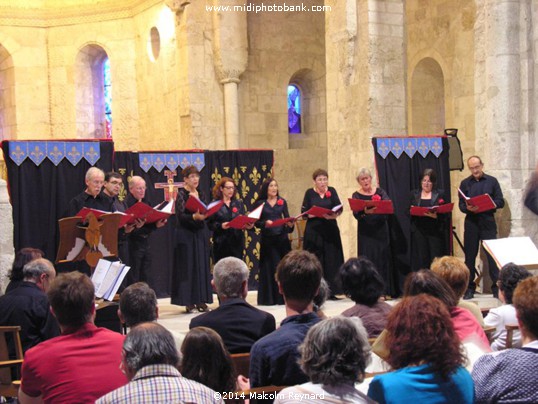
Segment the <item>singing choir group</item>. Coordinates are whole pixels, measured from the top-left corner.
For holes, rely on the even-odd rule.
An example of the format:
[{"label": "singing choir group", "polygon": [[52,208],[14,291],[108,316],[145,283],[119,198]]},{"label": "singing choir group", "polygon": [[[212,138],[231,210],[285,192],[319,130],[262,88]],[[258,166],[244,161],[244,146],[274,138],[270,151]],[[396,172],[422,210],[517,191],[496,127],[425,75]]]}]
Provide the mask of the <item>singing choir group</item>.
[{"label": "singing choir group", "polygon": [[[237,215],[246,214],[245,204],[236,196],[235,182],[230,178],[223,176],[213,188],[213,199],[224,202],[217,213],[207,218],[198,211],[189,211],[185,206],[190,194],[206,202],[206,196],[198,189],[200,174],[194,165],[183,169],[185,185],[179,192],[176,203],[176,213],[178,220],[175,268],[172,283],[172,304],[186,305],[189,312],[196,308],[201,311],[206,310],[206,303],[212,303],[209,268],[210,250],[206,226],[213,234],[213,258],[215,262],[224,257],[231,256],[243,259],[244,230],[251,230],[255,226],[261,229],[261,243],[258,298],[258,305],[283,304],[275,279],[276,268],[282,257],[292,249],[288,234],[293,231],[294,219],[279,226],[271,226],[276,220],[290,217],[286,200],[280,196],[277,180],[271,177],[262,184],[254,209],[263,204],[261,215],[255,224],[246,225],[242,229],[232,228],[228,225]],[[307,219],[302,248],[313,253],[319,258],[324,271],[323,275],[329,286],[331,300],[343,291],[337,281],[337,274],[344,261],[342,246],[337,220],[343,209],[341,201],[335,188],[329,186],[327,170],[318,169],[312,174],[313,186],[305,192],[301,212]],[[370,259],[384,279],[388,295],[391,282],[391,254],[388,214],[377,214],[375,205],[353,213],[358,222],[358,254]],[[411,215],[411,271],[429,267],[434,258],[449,255],[448,245],[445,241],[450,224],[448,213],[438,213],[433,209],[418,216]],[[460,195],[460,209],[467,214],[465,225],[466,262],[471,272],[468,295],[473,291],[475,270],[474,263],[484,231],[491,233],[493,221],[493,234],[487,234],[491,238],[496,238],[496,229],[493,214],[495,210],[473,214],[476,208]],[[499,209],[505,204],[497,180],[483,172],[483,164],[478,156],[471,156],[467,163],[472,175],[463,181],[460,187],[466,195],[475,196],[485,193],[489,194]],[[420,189],[413,190],[410,195],[410,206],[435,207],[446,204],[443,190],[436,187],[437,176],[434,169],[425,169],[420,178]],[[359,186],[351,198],[367,201],[390,200],[389,195],[383,189],[373,186],[371,172],[363,167],[356,178]],[[311,207],[326,208],[328,213],[320,215],[309,215]],[[494,285],[498,277],[492,276]]]}]

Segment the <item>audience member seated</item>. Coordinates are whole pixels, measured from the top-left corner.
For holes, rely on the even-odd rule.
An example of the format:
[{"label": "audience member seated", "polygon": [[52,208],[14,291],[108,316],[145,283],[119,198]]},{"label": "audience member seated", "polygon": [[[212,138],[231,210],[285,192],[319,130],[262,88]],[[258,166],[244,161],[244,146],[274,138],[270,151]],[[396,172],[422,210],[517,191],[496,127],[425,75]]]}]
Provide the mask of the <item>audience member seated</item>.
[{"label": "audience member seated", "polygon": [[430,269],[444,279],[454,292],[458,300],[457,306],[470,311],[482,327],[484,326],[484,318],[478,305],[474,302],[463,300],[463,297],[468,287],[470,272],[464,262],[457,258],[452,256],[444,256],[433,259]]},{"label": "audience member seated", "polygon": [[135,326],[140,323],[155,321],[158,317],[158,304],[155,292],[145,282],[137,282],[124,289],[120,296],[118,314],[120,321],[130,328]]},{"label": "audience member seated", "polygon": [[212,329],[205,327],[197,327],[190,330],[186,336],[181,347],[182,360],[181,361],[181,372],[183,376],[196,381],[212,389],[217,392],[232,392],[237,390],[236,383],[236,378],[231,357],[223,342],[222,338]]},{"label": "audience member seated", "polygon": [[279,386],[301,384],[309,380],[300,368],[297,362],[300,355],[298,349],[310,327],[319,322],[320,318],[313,311],[313,300],[318,292],[322,275],[321,265],[316,255],[304,250],[295,250],[288,253],[279,263],[276,275],[279,291],[283,294],[287,317],[281,322],[281,326],[275,331],[256,342],[251,349],[250,360],[250,381],[251,387],[257,387],[271,385]]},{"label": "audience member seated", "polygon": [[421,270],[419,271],[410,273],[407,277],[404,284],[404,296],[414,296],[423,293],[436,297],[444,303],[449,311],[455,331],[462,343],[469,342],[475,342],[479,347],[488,352],[491,350],[488,339],[483,329],[473,315],[467,310],[457,306],[457,299],[454,293],[448,284],[437,274],[429,270]]},{"label": "audience member seated", "polygon": [[385,285],[383,279],[376,269],[373,263],[365,257],[361,257],[355,258],[351,258],[344,263],[339,270],[339,274],[344,293],[355,302],[356,305],[344,311],[342,315],[346,317],[359,317],[368,333],[369,338],[376,337],[382,332],[386,325],[387,317],[393,307],[380,299],[385,290]]},{"label": "audience member seated", "polygon": [[[56,274],[53,264],[44,258],[38,258],[26,264],[23,269],[23,280],[20,285],[0,298],[0,326],[21,326],[20,335],[22,346],[24,352],[43,341],[60,335],[60,330],[57,321],[51,313],[48,299],[46,293]],[[10,339],[9,344],[10,357],[14,357],[15,349]]]},{"label": "audience member seated", "polygon": [[369,386],[368,396],[380,403],[473,403],[474,394],[471,374],[462,366],[465,360],[458,337],[452,324],[450,314],[445,305],[439,300],[426,294],[404,297],[400,303],[396,305],[389,315],[387,326],[387,342],[390,353],[387,359],[394,371],[374,377]]},{"label": "audience member seated", "polygon": [[182,376],[178,370],[179,356],[172,334],[162,326],[154,322],[146,322],[138,325],[131,330],[127,336],[123,345],[122,367],[130,383],[109,393],[97,400],[95,404],[112,404],[127,403],[134,404],[157,403],[177,403],[181,402],[196,403],[222,403],[223,401],[215,397],[216,392],[194,381]]},{"label": "audience member seated", "polygon": [[13,261],[12,268],[8,276],[10,281],[6,288],[5,292],[6,294],[12,290],[16,288],[22,283],[24,278],[23,271],[23,267],[29,262],[35,259],[44,257],[44,254],[41,250],[33,248],[23,248],[17,252]]},{"label": "audience member seated", "polygon": [[59,324],[63,335],[43,342],[27,351],[23,362],[21,385],[19,391],[19,401],[23,404],[42,400],[46,403],[88,403],[127,383],[127,379],[120,369],[122,347],[124,336],[106,329],[96,327],[93,323],[95,315],[94,287],[92,281],[84,274],[76,272],[58,275],[51,285],[48,293],[51,309]]},{"label": "audience member seated", "polygon": [[[502,267],[497,284],[499,291],[499,299],[504,303],[500,307],[490,309],[488,314],[484,320],[486,327],[496,327],[491,339],[491,347],[493,351],[498,351],[506,348],[506,325],[509,324],[513,325],[517,324],[516,311],[512,303],[512,299],[514,291],[519,283],[523,280],[533,275],[523,267],[512,263],[508,263]],[[521,339],[520,332],[516,330],[513,334],[512,347],[521,347]]]},{"label": "audience member seated", "polygon": [[472,374],[475,385],[475,395],[476,403],[538,403],[538,277],[534,276],[520,282],[516,288],[513,297],[513,302],[521,334],[522,348],[516,349],[509,349],[484,355],[475,363]]},{"label": "audience member seated", "polygon": [[364,381],[365,369],[370,360],[370,347],[367,333],[359,318],[349,318],[338,316],[324,320],[310,328],[303,343],[299,348],[301,355],[300,363],[302,369],[309,378],[311,382],[287,388],[281,391],[275,403],[282,404],[289,404],[298,402],[297,397],[308,397],[308,403],[372,403],[373,401],[355,388],[355,383]]},{"label": "audience member seated", "polygon": [[200,326],[211,328],[219,334],[230,353],[244,353],[249,352],[253,344],[262,337],[275,330],[275,319],[273,315],[255,308],[245,300],[248,293],[248,283],[249,271],[247,265],[240,259],[233,257],[220,259],[214,267],[212,284],[219,298],[220,304],[216,310],[205,313],[192,319],[189,328],[202,327]]}]

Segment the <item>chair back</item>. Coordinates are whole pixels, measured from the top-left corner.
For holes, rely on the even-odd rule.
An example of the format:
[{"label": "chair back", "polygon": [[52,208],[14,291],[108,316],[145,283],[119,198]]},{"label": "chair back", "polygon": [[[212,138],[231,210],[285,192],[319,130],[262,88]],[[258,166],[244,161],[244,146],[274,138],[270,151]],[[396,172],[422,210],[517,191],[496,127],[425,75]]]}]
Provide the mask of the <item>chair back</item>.
[{"label": "chair back", "polygon": [[519,331],[519,325],[517,324],[507,324],[505,325],[506,333],[506,341],[505,348],[512,348],[513,344],[513,339],[514,331]]},{"label": "chair back", "polygon": [[[20,367],[23,361],[23,352],[19,334],[21,327],[19,326],[0,326],[0,396],[9,397],[16,397],[20,383],[17,379],[20,372]],[[15,358],[10,358],[6,334],[11,334],[15,351]]]},{"label": "chair back", "polygon": [[236,377],[242,375],[248,378],[249,377],[250,359],[250,353],[239,353],[237,354],[231,354],[231,358],[233,363],[234,368]]},{"label": "chair back", "polygon": [[289,237],[292,245],[292,249],[298,249],[298,250],[302,249],[306,224],[307,220],[302,217],[297,219],[295,223],[294,230],[293,232],[289,234]]}]

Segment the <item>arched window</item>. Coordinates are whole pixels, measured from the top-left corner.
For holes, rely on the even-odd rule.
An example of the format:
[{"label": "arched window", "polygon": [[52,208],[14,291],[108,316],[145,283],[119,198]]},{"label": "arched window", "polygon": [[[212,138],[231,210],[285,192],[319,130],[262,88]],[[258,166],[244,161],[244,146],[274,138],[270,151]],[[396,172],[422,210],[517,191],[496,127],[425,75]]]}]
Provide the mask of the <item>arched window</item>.
[{"label": "arched window", "polygon": [[444,76],[441,67],[437,61],[429,57],[421,60],[416,66],[412,74],[411,89],[411,134],[436,134],[443,133],[445,126],[445,107]]},{"label": "arched window", "polygon": [[297,85],[291,83],[288,87],[288,134],[295,134],[302,133],[301,126],[301,91]]},{"label": "arched window", "polygon": [[108,56],[103,62],[103,76],[104,88],[105,126],[105,134],[108,139],[112,138],[112,118],[111,105],[112,101],[111,88],[110,62]]},{"label": "arched window", "polygon": [[111,138],[111,91],[110,66],[107,53],[100,45],[91,44],[82,48],[77,55],[75,66],[76,110],[76,128],[77,138],[87,139],[98,138]]}]

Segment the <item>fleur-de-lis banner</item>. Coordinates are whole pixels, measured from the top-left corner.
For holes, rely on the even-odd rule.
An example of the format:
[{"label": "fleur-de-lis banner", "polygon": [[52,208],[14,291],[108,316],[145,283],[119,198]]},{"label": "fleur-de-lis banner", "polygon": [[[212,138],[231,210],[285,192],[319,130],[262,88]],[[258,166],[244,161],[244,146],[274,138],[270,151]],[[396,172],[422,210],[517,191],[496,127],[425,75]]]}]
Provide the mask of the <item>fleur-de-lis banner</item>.
[{"label": "fleur-de-lis banner", "polygon": [[43,161],[47,158],[57,167],[63,159],[67,159],[75,167],[83,158],[91,165],[95,165],[97,161],[101,158],[101,148],[99,142],[91,141],[86,142],[56,141],[11,141],[9,144],[9,155],[12,161],[19,166],[28,158],[37,166],[41,165]]},{"label": "fleur-de-lis banner", "polygon": [[424,158],[431,152],[438,159],[443,151],[443,143],[441,137],[421,136],[403,136],[401,137],[380,137],[375,139],[377,148],[377,153],[385,160],[391,152],[396,158],[400,158],[404,152],[411,160],[417,152]]},{"label": "fleur-de-lis banner", "polygon": [[195,165],[201,172],[205,164],[205,160],[204,153],[139,153],[139,164],[143,171],[147,173],[153,166],[159,173],[166,167],[173,172],[178,166],[184,168],[190,165]]}]

